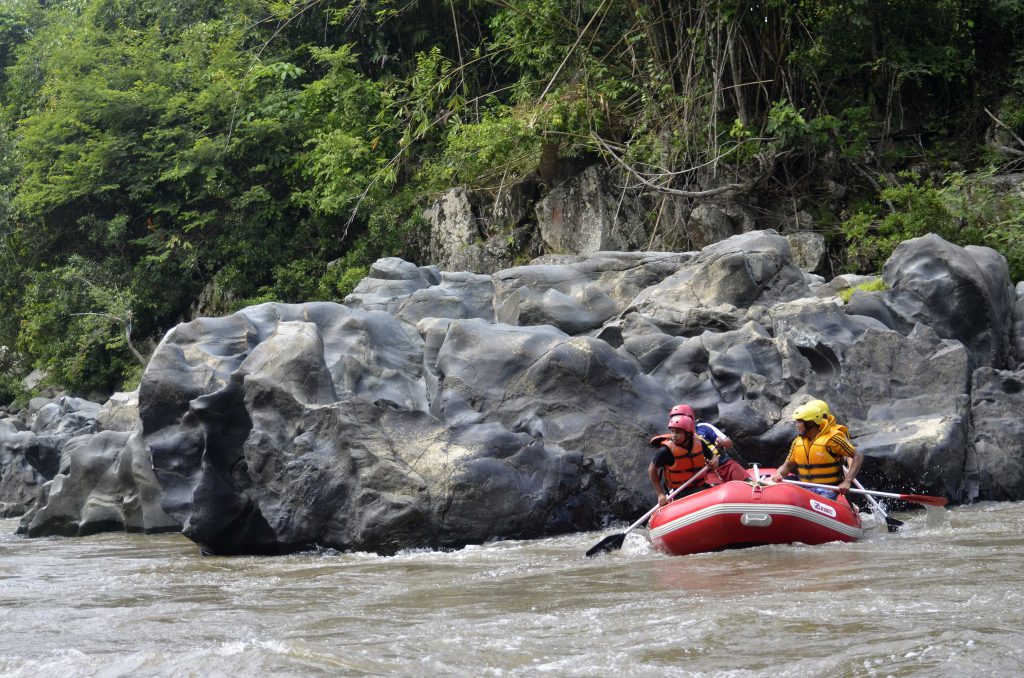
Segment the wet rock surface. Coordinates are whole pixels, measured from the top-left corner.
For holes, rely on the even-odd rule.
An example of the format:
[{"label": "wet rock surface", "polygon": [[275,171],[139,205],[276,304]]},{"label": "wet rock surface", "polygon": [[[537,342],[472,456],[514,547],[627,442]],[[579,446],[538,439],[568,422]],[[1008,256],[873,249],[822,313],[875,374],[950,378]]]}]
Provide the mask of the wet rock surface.
[{"label": "wet rock surface", "polygon": [[152,357],[138,392],[136,422],[130,395],[103,406],[37,407],[32,419],[0,418],[0,489],[26,512],[21,529],[30,534],[84,534],[104,529],[181,529],[207,553],[279,553],[317,546],[390,552],[409,547],[445,548],[503,538],[528,538],[600,527],[612,519],[635,519],[653,500],[646,476],[649,437],[662,431],[671,404],[685,402],[732,437],[741,458],[767,466],[782,462],[794,433],[791,412],[811,397],[826,399],[866,457],[862,480],[876,489],[941,493],[956,501],[1024,498],[1024,438],[1020,431],[1020,303],[1001,257],[986,248],[958,248],[931,235],[903,243],[884,268],[885,291],[855,293],[847,305],[834,294],[858,281],[826,281],[799,268],[787,239],[771,231],[751,231],[689,253],[611,252],[554,257],[487,275],[443,271],[394,259],[380,260],[345,303],[263,304],[220,318],[201,318],[170,330]]}]

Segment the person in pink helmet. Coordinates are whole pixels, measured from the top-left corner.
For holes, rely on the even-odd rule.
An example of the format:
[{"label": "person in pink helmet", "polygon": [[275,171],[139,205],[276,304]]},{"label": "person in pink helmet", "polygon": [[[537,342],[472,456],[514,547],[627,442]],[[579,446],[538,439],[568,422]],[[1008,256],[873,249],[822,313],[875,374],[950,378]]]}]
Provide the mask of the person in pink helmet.
[{"label": "person in pink helmet", "polygon": [[709,423],[698,421],[694,415],[692,407],[686,404],[677,404],[669,412],[670,417],[681,414],[691,417],[696,422],[695,433],[707,449],[711,470],[718,475],[722,482],[737,480],[743,481],[747,479],[746,469],[726,450],[733,448],[733,441],[717,427]]},{"label": "person in pink helmet", "polygon": [[[696,435],[696,425],[693,418],[684,414],[671,415],[668,424],[670,433],[656,436],[651,440],[651,445],[658,448],[648,468],[649,477],[658,498],[659,507],[668,503],[667,495],[688,481],[707,464],[704,445]],[[686,496],[707,486],[703,478],[676,496]]]}]

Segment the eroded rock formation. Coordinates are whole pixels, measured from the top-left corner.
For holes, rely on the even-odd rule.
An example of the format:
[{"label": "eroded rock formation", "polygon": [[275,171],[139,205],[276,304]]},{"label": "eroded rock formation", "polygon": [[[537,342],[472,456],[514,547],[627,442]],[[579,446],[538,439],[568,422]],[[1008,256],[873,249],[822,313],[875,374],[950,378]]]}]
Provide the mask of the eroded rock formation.
[{"label": "eroded rock formation", "polygon": [[[168,332],[145,372],[138,394],[138,425],[120,404],[95,410],[91,427],[52,444],[60,463],[40,461],[22,484],[43,486],[21,525],[30,534],[82,534],[101,529],[157,530],[177,526],[210,553],[279,553],[316,545],[387,552],[408,547],[452,547],[499,538],[527,538],[600,527],[613,519],[631,519],[650,506],[647,439],[662,430],[669,406],[685,401],[732,436],[743,459],[765,465],[780,464],[794,434],[790,413],[812,396],[826,399],[867,457],[862,479],[879,489],[941,493],[957,501],[1024,498],[1024,438],[1020,434],[1020,288],[1015,292],[1002,257],[985,248],[958,248],[932,235],[903,243],[884,268],[885,291],[855,293],[846,305],[834,293],[858,281],[826,281],[798,267],[787,239],[772,231],[752,231],[689,253],[608,253],[554,257],[487,275],[448,272],[395,259],[380,260],[345,303],[261,304],[222,318],[200,318]],[[13,477],[32,455],[41,459],[42,433],[82,423],[40,412],[32,426],[0,428],[5,477]]]}]

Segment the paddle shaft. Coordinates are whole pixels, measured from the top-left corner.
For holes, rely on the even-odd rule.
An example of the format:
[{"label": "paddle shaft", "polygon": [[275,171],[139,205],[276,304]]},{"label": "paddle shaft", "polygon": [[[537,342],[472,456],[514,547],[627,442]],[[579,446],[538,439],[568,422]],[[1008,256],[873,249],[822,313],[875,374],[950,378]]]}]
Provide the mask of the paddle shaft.
[{"label": "paddle shaft", "polygon": [[[927,495],[901,494],[850,488],[849,492],[871,496],[877,496],[896,499],[929,505],[944,506],[947,502],[946,498]],[[838,486],[805,482],[783,479],[783,482],[802,486],[829,489],[835,491],[839,490]]]},{"label": "paddle shaft", "polygon": [[[872,507],[872,509],[880,515],[884,521],[888,523],[890,519],[886,510],[872,495],[865,495],[867,500]],[[854,478],[853,483],[858,489],[866,491],[866,488],[861,484],[859,480],[855,479]],[[847,471],[850,471],[847,466]]]},{"label": "paddle shaft", "polygon": [[[872,495],[866,494],[867,501],[871,504],[872,508],[880,514],[884,518],[888,517],[886,510],[883,507]],[[854,479],[853,483],[858,489],[866,491],[866,489],[858,480]]]},{"label": "paddle shaft", "polygon": [[[639,519],[627,528],[624,532],[611,535],[603,539],[586,552],[586,556],[590,557],[599,553],[609,552],[621,548],[628,533],[644,523],[661,505],[660,501]],[[684,483],[670,493],[666,499],[670,499],[687,487],[706,474],[710,467],[705,466]]]},{"label": "paddle shaft", "polygon": [[[882,504],[871,495],[864,495],[875,513],[880,516],[890,532],[897,531],[904,523],[890,516]],[[858,480],[854,479],[854,484],[861,490],[867,491]]]},{"label": "paddle shaft", "polygon": [[[669,501],[677,494],[689,486],[708,472],[709,467],[705,465],[702,469],[677,488],[671,491],[666,497]],[[623,534],[628,533],[642,524],[657,510],[661,507],[660,503],[653,507],[639,519],[627,528]]]}]

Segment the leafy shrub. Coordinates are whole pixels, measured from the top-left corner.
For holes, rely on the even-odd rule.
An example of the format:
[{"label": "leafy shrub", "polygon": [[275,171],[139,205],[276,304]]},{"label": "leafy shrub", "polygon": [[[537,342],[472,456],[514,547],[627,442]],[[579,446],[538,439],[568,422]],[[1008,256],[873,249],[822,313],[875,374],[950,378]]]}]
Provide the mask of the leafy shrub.
[{"label": "leafy shrub", "polygon": [[892,206],[892,211],[883,215],[878,206],[861,209],[839,226],[847,241],[848,266],[856,272],[871,273],[877,272],[899,243],[905,240],[933,233],[956,245],[986,245],[1007,257],[1012,280],[1024,280],[1024,198],[1017,192],[996,190],[988,180],[991,175],[983,174],[968,176],[961,172],[948,175],[940,184],[909,172],[898,176],[904,183],[885,185],[878,198]]},{"label": "leafy shrub", "polygon": [[321,278],[317,296],[325,300],[342,302],[346,296],[352,292],[358,284],[368,273],[368,267],[360,266],[346,267],[342,265],[335,265],[329,267],[325,275]]},{"label": "leafy shrub", "polygon": [[44,369],[52,382],[78,393],[86,393],[93,390],[112,391],[124,382],[126,377],[138,374],[138,362],[130,353],[126,330],[131,327],[131,297],[116,281],[99,266],[75,256],[68,264],[56,269],[33,274],[25,291],[22,310],[23,318],[17,346],[19,352],[30,359],[34,367]]},{"label": "leafy shrub", "polygon": [[841,290],[838,295],[841,300],[845,303],[849,302],[855,292],[858,290],[869,292],[878,291],[883,291],[889,288],[881,278],[879,278],[847,289]]},{"label": "leafy shrub", "polygon": [[536,167],[540,156],[541,136],[531,129],[525,116],[508,109],[500,109],[476,123],[454,125],[448,133],[444,153],[426,163],[419,176],[428,185],[443,190],[458,185],[480,187],[500,184],[505,175],[515,178]]},{"label": "leafy shrub", "polygon": [[27,395],[21,383],[20,374],[22,370],[18,362],[16,352],[6,345],[0,345],[0,405],[7,404],[12,402],[25,400]]}]

